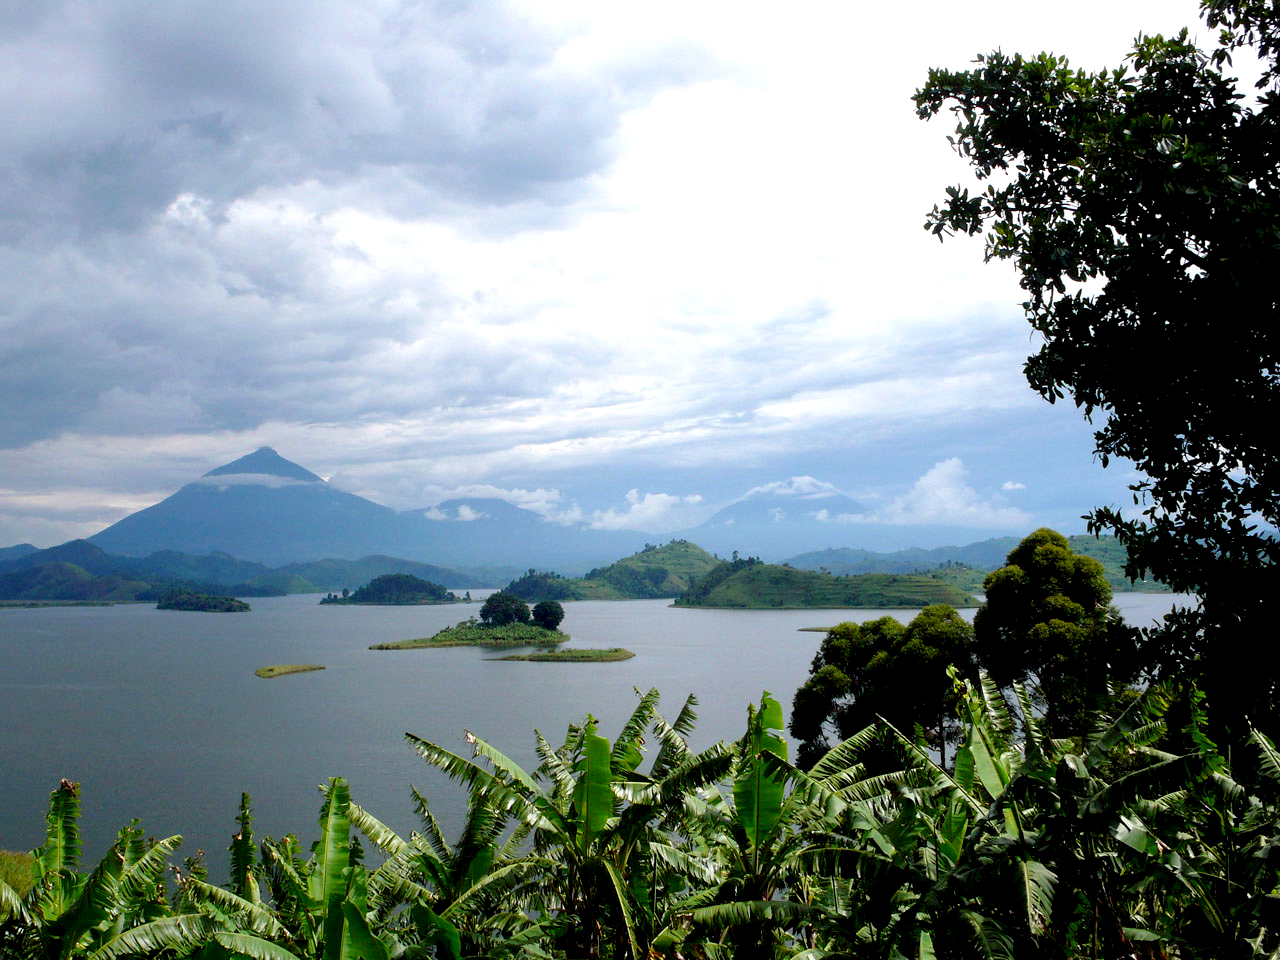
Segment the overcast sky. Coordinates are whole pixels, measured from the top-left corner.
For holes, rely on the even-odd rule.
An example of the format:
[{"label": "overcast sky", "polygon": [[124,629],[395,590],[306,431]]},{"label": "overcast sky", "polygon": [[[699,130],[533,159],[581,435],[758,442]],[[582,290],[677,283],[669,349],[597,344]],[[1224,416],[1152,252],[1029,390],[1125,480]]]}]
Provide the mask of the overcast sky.
[{"label": "overcast sky", "polygon": [[925,214],[966,171],[946,143],[950,118],[919,122],[909,98],[932,66],[962,67],[981,51],[1056,51],[1089,68],[1119,64],[1136,32],[1206,31],[1189,0],[881,4],[656,2],[416,3],[231,0],[189,3],[0,0],[0,330],[0,544],[85,537],[221,464],[266,444],[346,489],[398,509],[429,506],[459,492],[502,496],[550,514],[662,532],[690,525],[753,488],[805,476],[846,493],[903,530],[944,517],[961,526],[1022,532],[1045,522],[1078,533],[1091,505],[1126,502],[1127,467],[1093,462],[1090,429],[1071,404],[1046,405],[1024,384],[1020,364],[1033,347],[1011,270],[982,262],[980,241],[940,244],[922,229]]}]

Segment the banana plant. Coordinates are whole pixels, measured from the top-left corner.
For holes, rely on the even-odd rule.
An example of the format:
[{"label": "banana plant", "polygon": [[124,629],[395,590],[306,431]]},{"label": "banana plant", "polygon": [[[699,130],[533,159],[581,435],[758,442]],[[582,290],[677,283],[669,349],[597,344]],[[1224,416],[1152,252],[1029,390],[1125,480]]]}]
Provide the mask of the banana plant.
[{"label": "banana plant", "polygon": [[[679,938],[668,926],[667,894],[682,887],[683,880],[672,879],[683,871],[687,878],[710,878],[710,866],[680,851],[657,825],[682,817],[685,799],[726,772],[730,756],[722,747],[694,756],[683,739],[694,719],[692,698],[671,725],[656,714],[657,691],[641,694],[639,703],[613,743],[600,734],[594,717],[570,728],[561,747],[555,747],[535,730],[539,767],[531,774],[484,740],[467,732],[474,756],[466,759],[434,743],[407,735],[418,754],[469,788],[473,796],[510,813],[531,848],[526,861],[539,872],[540,886],[525,906],[530,917],[538,917],[548,940],[578,956],[592,958],[604,955],[648,957],[652,940],[661,935],[670,943]],[[641,771],[645,732],[653,725],[661,745],[649,774]]]},{"label": "banana plant", "polygon": [[717,788],[710,789],[697,809],[697,827],[702,843],[719,862],[717,882],[690,902],[690,921],[702,928],[692,936],[704,952],[728,951],[730,955],[768,956],[787,953],[803,940],[800,933],[814,909],[811,892],[805,889],[802,855],[816,839],[836,826],[845,804],[833,790],[787,762],[787,745],[782,736],[783,716],[780,704],[766,690],[758,708],[748,707],[747,731],[736,746],[730,772],[732,801]]},{"label": "banana plant", "polygon": [[206,948],[218,949],[218,940],[235,932],[224,924],[200,912],[175,913],[166,901],[164,878],[169,858],[182,841],[180,836],[147,842],[136,821],[124,828],[101,862],[89,875],[79,872],[79,784],[64,779],[51,794],[44,845],[33,852],[38,879],[25,896],[19,899],[11,889],[0,890],[0,900],[8,914],[0,941],[16,945],[17,955],[60,960],[79,958],[107,960],[128,955],[170,953],[181,956]]}]

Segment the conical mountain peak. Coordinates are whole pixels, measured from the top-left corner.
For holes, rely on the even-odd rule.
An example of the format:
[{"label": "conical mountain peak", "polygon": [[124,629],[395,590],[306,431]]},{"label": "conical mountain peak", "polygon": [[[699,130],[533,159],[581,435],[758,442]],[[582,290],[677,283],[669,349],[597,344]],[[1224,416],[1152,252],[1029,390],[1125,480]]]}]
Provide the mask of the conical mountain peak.
[{"label": "conical mountain peak", "polygon": [[299,465],[280,456],[274,449],[264,446],[250,454],[209,471],[204,477],[251,474],[272,476],[307,482],[323,482],[322,478]]}]

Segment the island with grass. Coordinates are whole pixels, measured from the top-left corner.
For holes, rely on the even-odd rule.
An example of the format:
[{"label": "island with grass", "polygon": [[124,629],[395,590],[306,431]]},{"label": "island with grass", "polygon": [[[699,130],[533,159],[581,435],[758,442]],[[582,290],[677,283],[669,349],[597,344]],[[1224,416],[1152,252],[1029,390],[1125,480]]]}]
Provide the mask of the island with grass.
[{"label": "island with grass", "polygon": [[624,648],[605,648],[559,649],[521,654],[512,654],[491,659],[502,661],[557,662],[616,662],[634,658],[634,653]]},{"label": "island with grass", "polygon": [[370,650],[406,650],[465,646],[492,647],[554,646],[570,640],[569,635],[558,630],[545,628],[532,623],[486,624],[473,618],[442,630],[430,637],[370,645]]},{"label": "island with grass", "polygon": [[170,591],[161,598],[157,604],[156,609],[163,610],[205,612],[249,612],[251,608],[249,604],[233,597],[211,595],[180,588]]},{"label": "island with grass", "polygon": [[344,589],[341,596],[330,592],[318,602],[327,605],[426,605],[465,602],[443,586],[406,573],[392,573],[376,577],[367,584],[350,593]]},{"label": "island with grass", "polygon": [[269,679],[292,674],[316,671],[327,669],[324,665],[304,664],[280,664],[261,667],[255,670],[255,675],[261,678]]},{"label": "island with grass", "polygon": [[920,608],[933,604],[943,603],[956,607],[977,606],[978,600],[950,579],[922,574],[873,574],[842,576],[763,563],[757,558],[737,558],[722,563],[696,582],[675,601],[675,606],[754,609],[865,608]]}]

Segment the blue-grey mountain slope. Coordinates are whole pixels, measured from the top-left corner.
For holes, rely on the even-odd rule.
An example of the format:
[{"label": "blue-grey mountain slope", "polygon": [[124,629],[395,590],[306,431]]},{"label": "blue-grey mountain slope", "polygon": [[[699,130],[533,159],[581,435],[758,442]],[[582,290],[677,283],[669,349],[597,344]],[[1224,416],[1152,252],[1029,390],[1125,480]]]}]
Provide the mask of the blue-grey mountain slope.
[{"label": "blue-grey mountain slope", "polygon": [[320,477],[265,447],[205,474],[161,502],[132,514],[88,539],[109,553],[140,557],[165,550],[200,556],[219,552],[241,559],[275,566],[328,558],[355,559],[371,555],[385,555],[450,567],[489,565],[553,567],[576,571],[612,561],[643,546],[645,534],[625,531],[602,531],[550,523],[537,514],[498,500],[454,500],[426,509],[399,512],[335,488]]}]

